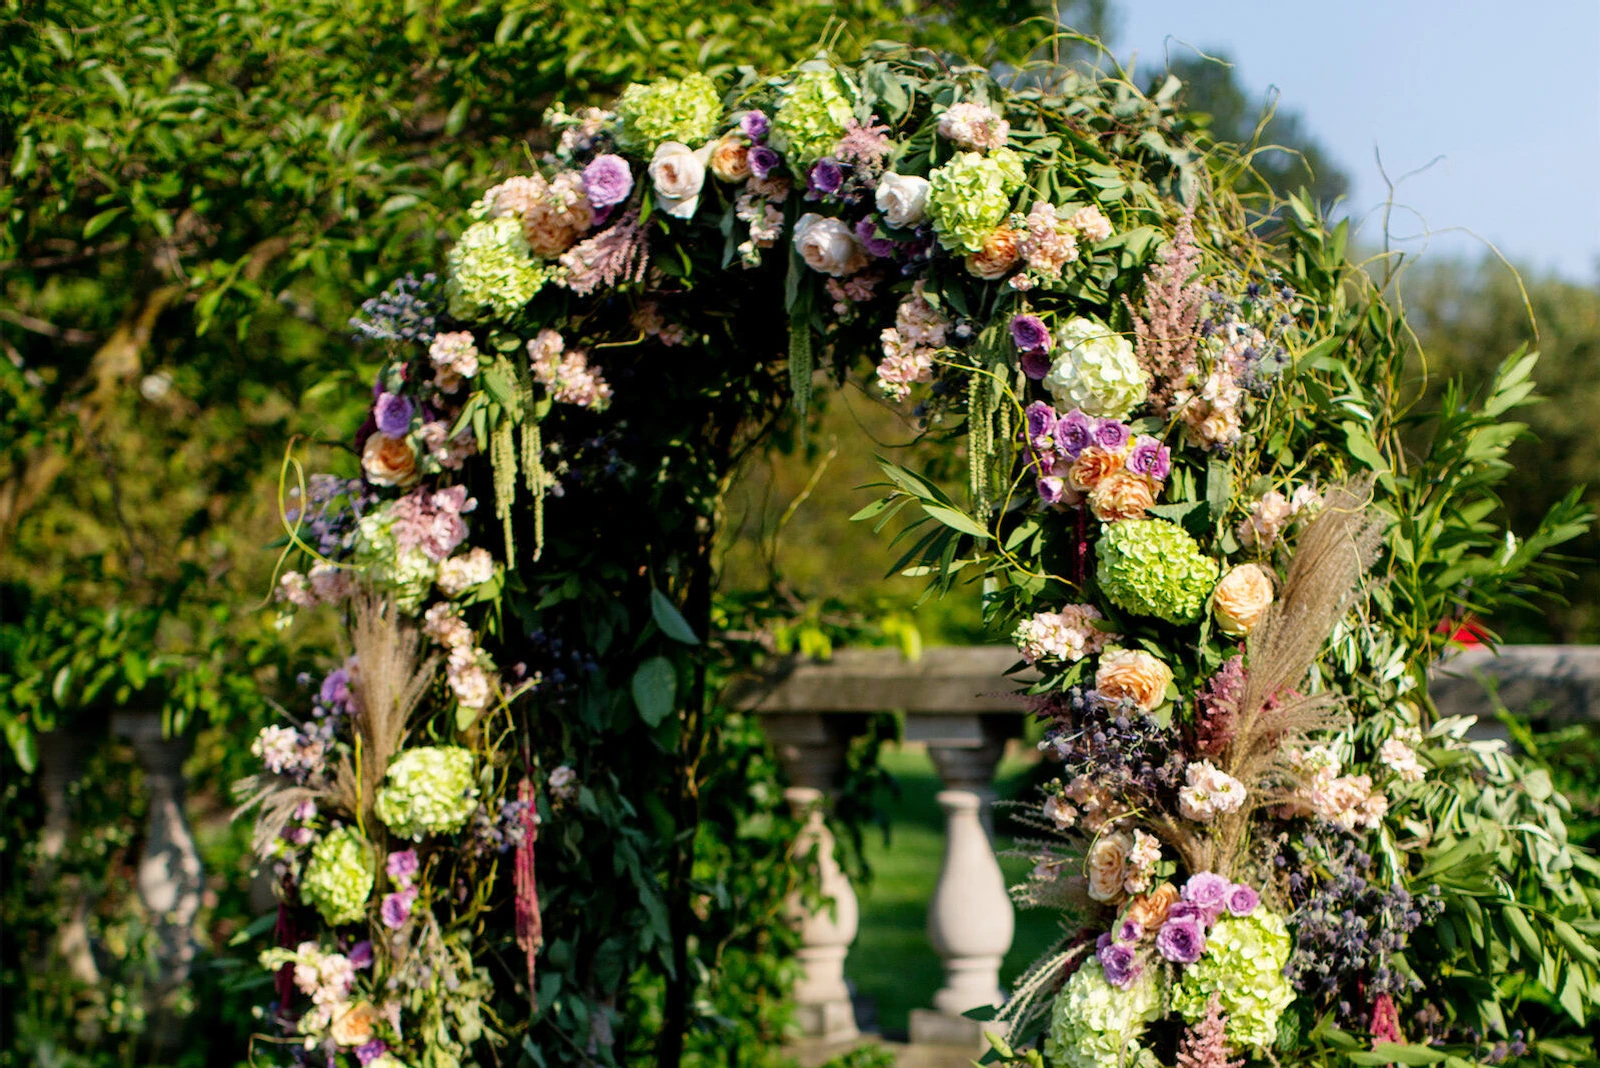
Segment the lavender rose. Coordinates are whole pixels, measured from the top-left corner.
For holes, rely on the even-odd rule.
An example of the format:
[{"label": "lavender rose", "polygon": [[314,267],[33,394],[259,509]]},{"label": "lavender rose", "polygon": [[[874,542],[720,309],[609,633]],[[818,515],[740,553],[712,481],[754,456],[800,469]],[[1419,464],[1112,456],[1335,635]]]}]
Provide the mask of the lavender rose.
[{"label": "lavender rose", "polygon": [[1134,446],[1129,455],[1126,466],[1131,472],[1149,477],[1158,481],[1164,481],[1171,471],[1170,450],[1157,439],[1146,435],[1140,435],[1134,439]]},{"label": "lavender rose", "polygon": [[1101,419],[1096,424],[1094,429],[1095,443],[1109,452],[1120,452],[1128,443],[1131,433],[1128,427],[1116,419]]},{"label": "lavender rose", "polygon": [[748,163],[752,172],[756,178],[765,179],[781,165],[781,157],[777,152],[765,145],[758,145],[751,148],[748,155]]},{"label": "lavender rose", "polygon": [[869,216],[858,221],[855,226],[855,232],[858,239],[870,255],[877,258],[886,258],[893,254],[896,242],[887,238],[879,237],[876,217]]},{"label": "lavender rose", "polygon": [[1060,503],[1065,497],[1067,488],[1064,478],[1056,476],[1047,476],[1037,480],[1037,490],[1041,499],[1045,504],[1052,505]]},{"label": "lavender rose", "polygon": [[1051,367],[1051,361],[1048,353],[1043,350],[1028,350],[1021,353],[1020,360],[1021,368],[1028,379],[1034,381],[1041,381],[1048,375]]},{"label": "lavender rose", "polygon": [[1011,333],[1015,346],[1023,352],[1048,352],[1052,345],[1052,333],[1038,316],[1023,314],[1013,317],[1011,324]]},{"label": "lavender rose", "polygon": [[1132,945],[1111,941],[1107,935],[1097,951],[1097,957],[1101,964],[1107,981],[1118,988],[1127,989],[1138,979],[1142,970],[1137,961],[1137,955]]},{"label": "lavender rose", "polygon": [[595,157],[583,170],[582,179],[589,202],[594,208],[605,208],[624,202],[633,190],[634,180],[630,168],[626,160],[614,154],[602,154]]},{"label": "lavender rose", "polygon": [[1226,908],[1226,904],[1234,885],[1230,881],[1212,872],[1202,872],[1194,875],[1186,882],[1181,891],[1182,900],[1192,904],[1205,911],[1207,922],[1213,922]]},{"label": "lavender rose", "polygon": [[390,878],[402,885],[408,884],[419,871],[419,860],[414,848],[401,851],[389,854],[386,863],[386,872]]},{"label": "lavender rose", "polygon": [[837,160],[826,157],[817,162],[810,170],[808,178],[809,187],[813,192],[824,195],[830,195],[837,192],[843,184],[844,172]]},{"label": "lavender rose", "polygon": [[1058,450],[1073,460],[1077,459],[1084,449],[1095,443],[1093,421],[1080,410],[1075,409],[1056,422],[1055,433]]},{"label": "lavender rose", "polygon": [[766,138],[770,125],[769,119],[760,109],[755,109],[748,112],[740,119],[739,129],[754,142],[761,142]]},{"label": "lavender rose", "polygon": [[355,944],[347,954],[347,958],[352,968],[359,970],[364,970],[372,965],[374,958],[373,946],[370,940],[364,940]]},{"label": "lavender rose", "polygon": [[1226,904],[1228,912],[1235,916],[1242,917],[1250,915],[1260,903],[1259,893],[1247,884],[1236,884],[1231,889],[1228,895]]},{"label": "lavender rose", "polygon": [[386,895],[381,903],[380,914],[383,924],[391,929],[398,929],[404,926],[410,917],[413,902],[418,895],[416,888],[408,888]]},{"label": "lavender rose", "polygon": [[379,395],[374,406],[374,416],[378,430],[382,433],[391,437],[403,437],[409,432],[414,410],[411,400],[401,395],[385,392]]},{"label": "lavender rose", "polygon": [[1174,918],[1169,916],[1156,936],[1156,948],[1167,961],[1182,964],[1194,964],[1205,950],[1205,934],[1199,922],[1193,918],[1185,916]]},{"label": "lavender rose", "polygon": [[1054,432],[1058,417],[1052,406],[1042,401],[1035,401],[1030,404],[1025,411],[1027,441],[1031,447],[1040,452],[1053,451],[1055,444]]}]

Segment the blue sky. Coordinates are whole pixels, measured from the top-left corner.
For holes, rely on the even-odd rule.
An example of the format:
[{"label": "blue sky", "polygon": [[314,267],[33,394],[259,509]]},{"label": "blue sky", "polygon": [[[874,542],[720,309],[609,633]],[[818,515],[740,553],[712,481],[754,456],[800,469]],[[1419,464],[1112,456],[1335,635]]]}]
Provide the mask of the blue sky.
[{"label": "blue sky", "polygon": [[1354,180],[1347,213],[1362,223],[1363,244],[1380,242],[1385,187],[1373,155],[1375,146],[1391,179],[1444,157],[1400,186],[1391,227],[1398,237],[1433,231],[1426,255],[1481,255],[1485,238],[1518,264],[1581,281],[1600,281],[1600,0],[1527,0],[1514,4],[1466,0],[1361,0],[1328,6],[1300,0],[1121,0],[1113,30],[1114,51],[1125,64],[1136,51],[1138,73],[1153,74],[1184,46],[1230,52],[1242,85],[1261,101],[1273,87]]}]

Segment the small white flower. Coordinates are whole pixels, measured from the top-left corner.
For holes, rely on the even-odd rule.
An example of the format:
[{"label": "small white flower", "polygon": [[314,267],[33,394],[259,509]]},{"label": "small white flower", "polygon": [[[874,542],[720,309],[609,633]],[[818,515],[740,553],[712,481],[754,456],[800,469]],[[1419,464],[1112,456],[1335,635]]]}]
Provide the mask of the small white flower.
[{"label": "small white flower", "polygon": [[875,196],[876,206],[890,226],[899,228],[917,225],[926,219],[930,182],[920,176],[902,175],[890,172],[880,177]]},{"label": "small white flower", "polygon": [[667,141],[657,147],[648,169],[661,208],[668,215],[682,219],[690,218],[696,210],[705,179],[707,165],[713,145],[709,144],[697,151],[679,142]]}]

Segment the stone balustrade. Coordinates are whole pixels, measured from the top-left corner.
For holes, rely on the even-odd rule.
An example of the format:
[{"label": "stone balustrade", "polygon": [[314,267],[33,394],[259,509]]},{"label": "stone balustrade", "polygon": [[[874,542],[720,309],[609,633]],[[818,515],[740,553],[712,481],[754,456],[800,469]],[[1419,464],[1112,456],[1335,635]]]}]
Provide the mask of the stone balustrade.
[{"label": "stone balustrade", "polygon": [[[791,658],[760,678],[740,680],[726,696],[735,706],[762,715],[769,736],[792,785],[786,794],[797,814],[806,816],[800,851],[817,849],[825,908],[812,912],[797,898],[790,912],[801,933],[803,978],[795,990],[802,1027],[812,1041],[836,1047],[859,1036],[843,969],[859,916],[856,894],[832,857],[832,839],[823,821],[823,806],[843,773],[846,750],[871,713],[897,711],[905,715],[905,741],[924,743],[945,787],[937,797],[947,819],[944,858],[928,911],[928,938],[944,963],[944,983],[928,1008],[913,1011],[909,1030],[913,1047],[945,1047],[968,1055],[985,1049],[979,1026],[961,1013],[1002,1001],[999,968],[1013,936],[1013,910],[991,842],[994,773],[1008,740],[1021,736],[1027,711],[1016,695],[1018,678],[1004,675],[1019,659],[1010,646],[930,648],[919,662],[906,661],[894,650],[841,650],[827,663]],[[1484,650],[1463,650],[1439,665],[1429,689],[1442,715],[1474,715],[1491,722],[1496,706],[1485,686],[1486,679],[1506,706],[1519,713],[1556,723],[1600,718],[1600,646],[1514,646],[1496,655]]]}]

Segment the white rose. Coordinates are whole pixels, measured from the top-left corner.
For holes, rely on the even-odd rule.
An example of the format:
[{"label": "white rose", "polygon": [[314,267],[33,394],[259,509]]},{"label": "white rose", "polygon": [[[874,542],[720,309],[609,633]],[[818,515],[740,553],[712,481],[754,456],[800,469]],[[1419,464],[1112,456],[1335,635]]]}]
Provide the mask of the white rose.
[{"label": "white rose", "polygon": [[696,210],[705,179],[706,169],[712,147],[711,143],[696,151],[681,143],[669,141],[658,145],[648,169],[662,211],[676,218],[690,218]]},{"label": "white rose", "polygon": [[1125,832],[1103,836],[1096,841],[1087,856],[1088,894],[1092,899],[1102,902],[1116,902],[1125,895],[1123,885],[1127,875],[1127,862],[1129,853],[1133,847],[1133,840]]},{"label": "white rose", "polygon": [[840,277],[855,273],[866,265],[867,257],[850,228],[838,219],[807,212],[796,224],[794,232],[795,247],[807,265],[818,272]]},{"label": "white rose", "polygon": [[880,177],[876,192],[876,206],[890,225],[894,227],[913,226],[925,220],[930,184],[928,180],[917,176],[901,175],[889,172]]}]

